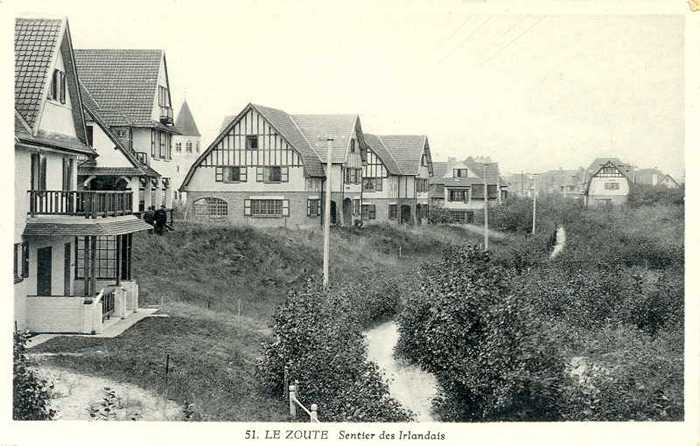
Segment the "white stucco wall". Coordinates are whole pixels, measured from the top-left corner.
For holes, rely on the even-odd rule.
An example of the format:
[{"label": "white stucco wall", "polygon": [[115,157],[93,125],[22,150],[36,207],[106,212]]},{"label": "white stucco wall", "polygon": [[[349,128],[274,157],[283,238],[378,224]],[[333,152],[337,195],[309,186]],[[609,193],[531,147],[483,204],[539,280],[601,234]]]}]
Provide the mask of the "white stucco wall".
[{"label": "white stucco wall", "polygon": [[[593,177],[591,180],[588,194],[590,197],[601,196],[616,196],[620,197],[629,195],[629,184],[626,178],[622,177]],[[619,189],[605,189],[605,183],[614,183],[619,185]]]},{"label": "white stucco wall", "polygon": [[93,147],[97,152],[99,156],[96,160],[98,167],[131,167],[132,165],[125,155],[118,149],[117,149],[115,144],[98,124],[94,122],[88,122],[87,125],[93,127]]},{"label": "white stucco wall", "polygon": [[[39,129],[51,133],[58,133],[76,137],[75,126],[72,111],[72,105],[73,101],[68,86],[68,81],[66,78],[66,93],[65,104],[61,104],[58,100],[46,99],[43,112],[40,117],[39,122]],[[65,68],[60,50],[49,72],[53,74],[54,69],[59,69],[65,73]]]}]

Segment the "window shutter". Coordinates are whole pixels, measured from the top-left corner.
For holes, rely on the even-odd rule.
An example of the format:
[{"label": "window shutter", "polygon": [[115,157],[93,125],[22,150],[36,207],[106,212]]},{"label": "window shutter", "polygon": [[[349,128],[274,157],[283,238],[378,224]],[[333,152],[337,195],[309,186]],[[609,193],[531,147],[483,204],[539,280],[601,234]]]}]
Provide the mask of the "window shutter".
[{"label": "window shutter", "polygon": [[29,276],[29,246],[27,242],[23,242],[22,245],[22,277],[24,278],[28,278]]},{"label": "window shutter", "polygon": [[223,167],[215,167],[215,181],[218,182],[223,182]]},{"label": "window shutter", "polygon": [[263,170],[263,181],[266,182],[271,180],[271,168],[269,167],[264,167]]},{"label": "window shutter", "polygon": [[281,170],[281,182],[288,182],[288,167],[282,167]]},{"label": "window shutter", "polygon": [[246,182],[247,180],[247,167],[244,166],[239,168],[239,178],[241,182]]},{"label": "window shutter", "polygon": [[307,199],[307,216],[310,217],[312,216],[311,211],[311,200],[309,199]]},{"label": "window shutter", "polygon": [[282,216],[288,217],[289,215],[289,201],[288,199],[284,199],[283,201],[282,199]]},{"label": "window shutter", "polygon": [[263,182],[264,180],[264,168],[258,167],[256,167],[256,182]]},{"label": "window shutter", "polygon": [[60,102],[65,105],[66,99],[66,89],[65,76],[64,72],[59,72],[60,76]]},{"label": "window shutter", "polygon": [[251,214],[251,200],[247,199],[245,199],[244,202],[244,215],[246,216],[250,216]]}]

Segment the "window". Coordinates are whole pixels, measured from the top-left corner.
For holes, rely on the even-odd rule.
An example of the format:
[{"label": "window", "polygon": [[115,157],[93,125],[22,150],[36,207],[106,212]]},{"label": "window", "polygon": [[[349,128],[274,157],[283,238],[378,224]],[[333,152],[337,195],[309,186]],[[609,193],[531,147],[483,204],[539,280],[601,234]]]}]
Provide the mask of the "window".
[{"label": "window", "polygon": [[459,168],[457,169],[453,169],[453,177],[456,178],[462,178],[467,177],[467,169],[463,168]]},{"label": "window", "polygon": [[165,158],[166,156],[166,140],[165,138],[166,134],[162,132],[157,131],[158,142],[159,150],[159,157],[161,158]]},{"label": "window", "polygon": [[307,202],[307,216],[312,217],[317,217],[321,215],[321,212],[320,199],[308,199]]},{"label": "window", "polygon": [[471,188],[472,192],[471,197],[472,200],[483,200],[484,198],[484,185],[482,184],[472,184]]},{"label": "window", "polygon": [[73,168],[74,164],[74,160],[71,158],[63,158],[62,161],[63,166],[62,167],[62,190],[67,191],[72,190]]},{"label": "window", "polygon": [[497,199],[498,197],[498,186],[494,184],[493,185],[489,185],[487,186],[487,190],[488,198],[491,199]]},{"label": "window", "polygon": [[192,142],[188,140],[186,143],[186,152],[188,153],[192,153]]},{"label": "window", "polygon": [[151,129],[151,158],[157,158],[156,149],[156,135],[157,131],[155,129]]},{"label": "window", "polygon": [[604,185],[605,190],[619,190],[620,186],[619,183],[613,182],[605,182]]},{"label": "window", "polygon": [[361,179],[362,175],[362,168],[345,168],[345,184],[360,184]]},{"label": "window", "polygon": [[269,167],[256,167],[256,182],[274,183],[283,182],[288,182],[288,167],[273,166]]},{"label": "window", "polygon": [[244,215],[255,217],[284,217],[289,216],[289,200],[281,199],[252,199],[248,200],[244,200]]},{"label": "window", "polygon": [[31,154],[31,167],[30,190],[46,190],[47,186],[47,164],[46,157],[41,154]]},{"label": "window", "polygon": [[172,159],[172,136],[169,132],[165,134],[166,138],[167,157],[168,161]]},{"label": "window", "polygon": [[376,219],[376,205],[372,204],[364,204],[361,206],[362,210],[362,218],[368,220],[372,220]]},{"label": "window", "polygon": [[466,202],[467,200],[467,191],[465,190],[449,190],[448,199],[448,201],[453,202]]},{"label": "window", "polygon": [[117,137],[122,138],[128,138],[128,129],[124,128],[115,128],[114,130],[116,134]]},{"label": "window", "polygon": [[416,192],[419,193],[423,193],[428,191],[428,179],[417,178],[416,181]]},{"label": "window", "polygon": [[66,104],[66,90],[65,73],[60,70],[56,69],[53,73],[48,98],[52,100],[60,102],[62,104]]},{"label": "window", "polygon": [[389,205],[388,214],[388,218],[391,220],[396,220],[398,217],[398,205],[396,204],[391,204]]},{"label": "window", "polygon": [[90,147],[93,147],[93,126],[91,125],[86,125],[86,134],[87,142]]},{"label": "window", "polygon": [[354,153],[355,151],[355,138],[351,139],[350,150],[351,153]]},{"label": "window", "polygon": [[[96,277],[99,279],[116,279],[117,269],[117,245],[116,236],[98,236],[96,239],[96,254],[95,259]],[[85,266],[85,237],[76,237],[76,253],[75,278],[80,279],[84,278]]]},{"label": "window", "polygon": [[424,152],[421,157],[421,166],[426,167],[427,165],[427,156]]},{"label": "window", "polygon": [[27,242],[20,243],[14,243],[14,282],[17,283],[21,281],[29,276],[29,246]]},{"label": "window", "polygon": [[245,182],[247,181],[247,168],[238,167],[230,166],[219,166],[215,168],[215,181],[218,182],[230,183]]},{"label": "window", "polygon": [[367,192],[378,192],[382,191],[383,183],[382,178],[363,178],[363,189]]},{"label": "window", "polygon": [[198,140],[196,143],[196,152],[199,153],[200,151],[200,143]]},{"label": "window", "polygon": [[317,178],[306,178],[305,185],[305,190],[308,192],[321,192],[321,186],[322,182],[321,179]]},{"label": "window", "polygon": [[175,145],[175,148],[176,152],[181,152],[182,150],[182,144],[181,142],[177,142]]},{"label": "window", "polygon": [[250,135],[246,136],[246,150],[252,150],[250,151],[258,150],[258,136],[256,135]]},{"label": "window", "polygon": [[208,197],[201,198],[193,202],[194,216],[206,216],[213,217],[228,216],[228,205],[226,201],[218,198]]},{"label": "window", "polygon": [[159,106],[162,107],[168,107],[170,106],[169,93],[167,88],[163,86],[159,86]]}]

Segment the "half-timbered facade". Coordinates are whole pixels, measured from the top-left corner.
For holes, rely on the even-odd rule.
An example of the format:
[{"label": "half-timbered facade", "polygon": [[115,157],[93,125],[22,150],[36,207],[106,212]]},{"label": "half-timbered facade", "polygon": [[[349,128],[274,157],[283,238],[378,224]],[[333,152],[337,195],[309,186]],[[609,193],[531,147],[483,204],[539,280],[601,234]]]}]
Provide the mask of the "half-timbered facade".
[{"label": "half-timbered facade", "polygon": [[89,143],[89,135],[83,113],[83,104],[67,20],[20,18],[15,23],[15,184],[14,277],[15,319],[17,328],[38,332],[63,332],[98,333],[102,331],[105,319],[113,315],[125,316],[136,309],[138,301],[138,286],[131,279],[131,234],[149,227],[132,214],[131,192],[115,190],[81,191],[78,187],[78,165],[98,156]]},{"label": "half-timbered facade", "polygon": [[165,52],[158,49],[76,49],[76,57],[79,75],[84,86],[101,110],[105,122],[127,148],[134,151],[139,160],[160,174],[160,178],[152,185],[146,186],[144,201],[158,207],[163,205],[171,209],[174,189],[173,179],[177,173],[176,164],[173,160],[172,149],[173,137],[179,133],[174,124],[172,104]]},{"label": "half-timbered facade", "polygon": [[632,167],[622,162],[616,158],[598,158],[589,166],[585,190],[585,205],[589,208],[598,208],[607,209],[624,205],[627,201],[630,190]]},{"label": "half-timbered facade", "polygon": [[250,103],[233,119],[224,126],[220,134],[192,166],[182,185],[182,191],[187,193],[187,218],[194,220],[215,220],[259,226],[278,226],[299,227],[321,224],[323,209],[323,196],[328,190],[325,168],[328,150],[326,137],[332,137],[331,147],[332,179],[330,187],[331,195],[331,221],[337,224],[352,224],[355,218],[360,219],[359,210],[354,207],[355,199],[358,204],[362,194],[362,169],[366,147],[358,115],[291,115],[283,111]]}]

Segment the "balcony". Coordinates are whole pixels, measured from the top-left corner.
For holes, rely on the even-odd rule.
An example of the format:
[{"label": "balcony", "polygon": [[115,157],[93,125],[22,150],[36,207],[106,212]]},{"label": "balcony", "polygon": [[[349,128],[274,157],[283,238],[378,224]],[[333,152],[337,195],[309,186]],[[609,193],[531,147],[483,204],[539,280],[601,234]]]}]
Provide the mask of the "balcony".
[{"label": "balcony", "polygon": [[29,197],[29,212],[30,216],[43,215],[83,216],[87,218],[110,217],[132,214],[132,191],[28,191]]},{"label": "balcony", "polygon": [[165,106],[160,106],[160,122],[165,125],[173,125],[173,112],[172,108]]}]

